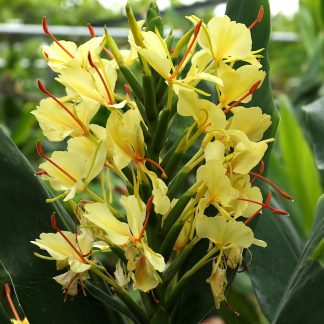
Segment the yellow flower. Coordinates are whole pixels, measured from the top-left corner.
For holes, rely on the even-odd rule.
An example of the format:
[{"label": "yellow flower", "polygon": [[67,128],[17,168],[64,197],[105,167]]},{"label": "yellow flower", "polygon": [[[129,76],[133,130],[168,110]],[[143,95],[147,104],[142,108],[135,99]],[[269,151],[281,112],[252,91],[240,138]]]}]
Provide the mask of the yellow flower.
[{"label": "yellow flower", "polygon": [[197,124],[198,127],[203,129],[207,132],[221,129],[225,129],[226,125],[226,118],[224,112],[218,107],[210,101],[203,99],[199,99],[197,93],[191,90],[180,89],[178,95],[178,100],[177,109],[179,114],[183,116],[189,116],[193,118]]},{"label": "yellow flower", "polygon": [[77,273],[81,273],[88,270],[92,265],[87,264],[82,256],[87,254],[91,251],[92,247],[93,241],[91,236],[87,235],[88,233],[84,231],[79,235],[66,231],[62,231],[64,238],[61,233],[40,233],[40,239],[36,239],[36,241],[30,241],[34,244],[40,248],[47,251],[51,257],[57,261],[57,270],[61,269],[69,265],[72,272]]},{"label": "yellow flower", "polygon": [[196,222],[196,228],[197,234],[199,238],[206,238],[215,244],[216,244],[219,249],[224,249],[229,247],[236,246],[244,248],[248,248],[253,244],[263,247],[266,247],[266,243],[263,241],[255,239],[252,230],[241,222],[233,221],[227,221],[223,216],[209,217],[203,215],[198,218]]},{"label": "yellow flower", "polygon": [[68,136],[78,136],[84,134],[84,130],[76,120],[78,120],[87,128],[88,128],[90,121],[97,112],[99,108],[99,104],[86,98],[78,102],[69,101],[69,97],[64,97],[62,98],[58,98],[76,119],[72,118],[58,103],[51,98],[44,99],[40,101],[40,104],[37,109],[31,112],[37,118],[44,135],[51,141],[62,141]]},{"label": "yellow flower", "polygon": [[72,296],[76,296],[79,292],[78,287],[79,283],[82,287],[84,282],[90,278],[90,277],[87,271],[79,273],[76,273],[70,270],[60,275],[53,277],[54,280],[62,286],[62,289],[64,293]]},{"label": "yellow flower", "polygon": [[271,116],[263,113],[262,112],[261,108],[257,107],[252,107],[246,108],[238,106],[239,107],[235,107],[230,111],[234,114],[229,120],[229,129],[234,129],[239,130],[245,133],[251,141],[256,141],[254,142],[260,141],[263,137],[264,132],[270,127],[271,123]]},{"label": "yellow flower", "polygon": [[12,324],[30,324],[27,318],[24,318],[22,321],[13,319],[10,320]]},{"label": "yellow flower", "polygon": [[227,280],[226,275],[226,269],[222,269],[218,267],[213,266],[212,272],[210,277],[205,281],[210,284],[213,296],[216,309],[220,309],[220,304],[225,298],[224,292],[226,287]]}]

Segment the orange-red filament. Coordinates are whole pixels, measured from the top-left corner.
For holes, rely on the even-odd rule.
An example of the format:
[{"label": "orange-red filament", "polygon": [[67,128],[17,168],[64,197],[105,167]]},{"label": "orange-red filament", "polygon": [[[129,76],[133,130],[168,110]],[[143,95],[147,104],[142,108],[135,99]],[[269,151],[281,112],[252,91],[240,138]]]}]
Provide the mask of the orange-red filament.
[{"label": "orange-red filament", "polygon": [[[87,26],[89,30],[91,38],[94,38],[96,36],[95,33],[94,29],[90,23],[88,23]],[[109,57],[113,59],[114,58],[112,53],[106,48],[103,48],[103,49],[107,54]]]},{"label": "orange-red filament", "polygon": [[36,146],[37,151],[39,155],[45,159],[50,163],[64,174],[70,179],[74,182],[75,182],[76,184],[77,180],[61,167],[51,159],[47,156],[45,154],[43,151],[40,141],[37,141]]},{"label": "orange-red filament", "polygon": [[153,202],[153,196],[151,196],[148,200],[146,206],[146,217],[141,231],[138,237],[133,240],[136,242],[140,242],[145,233],[146,229],[148,225],[151,212],[151,210]]},{"label": "orange-red filament", "polygon": [[258,13],[258,15],[256,19],[256,20],[247,28],[251,30],[253,28],[259,23],[262,21],[264,13],[264,7],[262,6],[260,6]]},{"label": "orange-red filament", "polygon": [[193,47],[195,43],[202,25],[202,20],[200,20],[195,27],[194,32],[194,36],[183,57],[181,61],[175,70],[172,74],[169,79],[171,80],[175,78],[179,72],[185,62]]},{"label": "orange-red filament", "polygon": [[291,196],[282,190],[276,185],[272,182],[266,178],[264,177],[260,174],[252,172],[249,172],[249,174],[264,181],[274,188],[280,195],[286,199],[291,200],[293,200],[292,196]]},{"label": "orange-red filament", "polygon": [[253,200],[245,198],[238,198],[238,200],[245,201],[249,202],[254,203],[263,207],[264,208],[262,209],[267,208],[274,213],[282,215],[288,215],[288,213],[286,211],[279,209],[273,207],[267,204],[258,202],[258,201]]},{"label": "orange-red filament", "polygon": [[228,113],[231,109],[235,107],[239,104],[245,99],[249,96],[253,94],[259,86],[261,83],[261,81],[257,81],[250,89],[247,93],[235,102],[223,112],[226,113],[224,114]]},{"label": "orange-red filament", "polygon": [[42,23],[43,29],[45,34],[49,36],[65,53],[72,58],[74,58],[74,56],[58,41],[49,31],[46,19],[46,17],[43,17]]},{"label": "orange-red filament", "polygon": [[62,102],[46,89],[43,83],[39,80],[38,81],[38,86],[41,91],[45,94],[51,98],[63,108],[65,112],[71,116],[75,122],[79,125],[82,130],[83,130],[84,134],[88,134],[88,130],[86,128],[66,106]]},{"label": "orange-red filament", "polygon": [[54,211],[51,216],[51,218],[52,228],[58,232],[71,247],[78,256],[83,263],[87,263],[86,259],[84,258],[83,254],[78,251],[75,246],[67,237],[57,225],[56,220],[56,214]]},{"label": "orange-red filament", "polygon": [[161,174],[163,178],[167,178],[167,175],[165,171],[160,164],[153,160],[149,158],[141,157],[136,157],[136,161],[140,162],[145,161],[146,161],[152,164],[156,167],[161,171]]},{"label": "orange-red filament", "polygon": [[[254,219],[265,207],[261,206],[263,207],[260,208],[253,214],[247,219],[243,222],[245,225]],[[269,205],[272,197],[271,192],[268,192],[267,196],[265,200],[265,205]]]},{"label": "orange-red filament", "polygon": [[95,69],[99,76],[102,82],[108,97],[108,104],[111,105],[114,103],[113,100],[112,96],[110,92],[107,84],[104,79],[104,78],[101,73],[97,66],[94,63],[91,56],[91,54],[89,51],[88,56],[88,60],[90,65]]},{"label": "orange-red filament", "polygon": [[14,317],[17,321],[21,322],[21,320],[14,304],[11,297],[11,289],[8,283],[4,283],[5,294],[8,302],[13,313]]}]

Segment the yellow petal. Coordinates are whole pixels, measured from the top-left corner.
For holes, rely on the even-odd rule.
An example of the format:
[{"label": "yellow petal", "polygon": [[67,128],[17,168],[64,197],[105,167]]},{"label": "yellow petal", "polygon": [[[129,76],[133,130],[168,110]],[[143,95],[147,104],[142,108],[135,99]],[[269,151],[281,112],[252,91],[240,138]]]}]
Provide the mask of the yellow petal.
[{"label": "yellow petal", "polygon": [[162,255],[155,252],[147,245],[143,243],[141,246],[143,248],[144,254],[147,259],[151,264],[154,268],[156,270],[160,272],[163,272],[165,268],[165,263],[164,259]]}]

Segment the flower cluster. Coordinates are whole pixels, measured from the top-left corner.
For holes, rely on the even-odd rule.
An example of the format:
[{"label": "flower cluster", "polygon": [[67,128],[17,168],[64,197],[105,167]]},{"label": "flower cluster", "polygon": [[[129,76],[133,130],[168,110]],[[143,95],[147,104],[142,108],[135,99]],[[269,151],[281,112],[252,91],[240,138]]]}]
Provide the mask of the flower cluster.
[{"label": "flower cluster", "polygon": [[[254,92],[261,87],[266,74],[262,69],[262,49],[252,51],[251,29],[262,19],[262,8],[256,21],[249,27],[231,20],[228,16],[212,18],[206,25],[196,16],[187,17],[193,26],[174,46],[172,35],[164,39],[162,29],[142,21],[137,23],[127,5],[127,13],[131,30],[129,37],[130,50],[120,50],[106,29],[104,37],[97,37],[89,24],[91,40],[79,46],[72,42],[58,40],[50,33],[45,18],[43,22],[44,31],[54,41],[51,45],[43,47],[42,52],[50,68],[58,74],[56,80],[65,87],[66,95],[60,98],[55,97],[39,80],[39,88],[47,96],[33,112],[45,136],[49,141],[66,143],[66,150],[53,152],[51,156],[45,154],[39,141],[37,147],[39,155],[47,161],[40,164],[37,174],[58,192],[58,196],[48,201],[62,199],[71,206],[80,227],[73,232],[61,230],[56,223],[56,216],[52,214],[52,224],[57,233],[43,233],[33,243],[51,256],[38,256],[56,261],[58,271],[67,267],[69,271],[54,277],[68,295],[76,295],[90,277],[91,270],[106,280],[117,292],[121,289],[137,289],[147,293],[162,283],[168,288],[164,302],[167,308],[174,301],[181,286],[199,268],[212,260],[212,272],[207,281],[211,287],[217,308],[224,297],[227,268],[237,269],[242,261],[243,251],[254,244],[265,248],[266,243],[255,238],[249,222],[266,208],[278,214],[286,214],[270,205],[271,193],[264,200],[259,188],[254,183],[256,179],[263,179],[287,199],[291,198],[262,176],[264,155],[273,139],[263,139],[264,134],[271,124],[271,117],[255,106],[248,107]],[[201,240],[210,241],[207,253],[195,267],[187,271],[182,277],[177,275],[181,265],[179,258],[185,249],[193,249]],[[173,141],[169,135],[175,118],[189,121],[190,125]],[[120,259],[112,268],[105,266],[106,256],[114,252]],[[109,111],[107,120],[98,119],[102,110]],[[101,184],[101,192],[93,191],[93,184]],[[132,73],[140,68],[142,81]]]}]

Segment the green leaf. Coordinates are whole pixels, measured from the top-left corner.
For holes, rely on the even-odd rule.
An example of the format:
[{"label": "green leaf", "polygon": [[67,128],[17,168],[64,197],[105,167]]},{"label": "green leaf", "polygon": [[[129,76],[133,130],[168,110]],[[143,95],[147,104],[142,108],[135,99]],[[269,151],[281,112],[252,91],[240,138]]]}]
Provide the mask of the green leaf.
[{"label": "green leaf", "polygon": [[289,99],[283,95],[279,100],[279,106],[281,117],[281,122],[279,131],[280,161],[283,172],[284,181],[290,183],[290,194],[294,197],[295,203],[301,211],[300,218],[295,218],[295,214],[292,214],[292,220],[299,229],[303,233],[305,237],[309,234],[313,223],[313,217],[318,199],[322,192],[319,174],[316,167],[313,155],[308,143],[305,138],[297,120],[293,112]]},{"label": "green leaf", "polygon": [[324,268],[324,239],[322,239],[314,250],[310,257],[311,261],[312,260],[318,261],[320,265]]},{"label": "green leaf", "polygon": [[302,108],[305,114],[305,122],[311,142],[317,166],[320,173],[322,186],[324,186],[324,126],[323,128],[324,122],[324,96],[318,100],[312,103],[307,105]]},{"label": "green leaf", "polygon": [[[302,247],[299,237],[290,219],[286,216],[282,216],[273,214],[266,209],[259,217],[257,224],[254,231],[256,238],[266,241],[268,245],[266,248],[262,248],[254,246],[251,249],[252,257],[252,261],[249,267],[248,271],[262,310],[270,322],[274,316],[285,288],[298,261]],[[277,208],[282,208],[273,200],[271,204]]]},{"label": "green leaf", "polygon": [[319,201],[317,209],[315,222],[308,240],[305,246],[301,256],[282,297],[274,319],[273,324],[290,323],[323,323],[324,311],[323,305],[324,301],[324,295],[321,288],[324,287],[324,270],[318,262],[310,259],[315,252],[323,238],[324,234],[324,196],[322,196]]},{"label": "green leaf", "polygon": [[109,319],[109,314],[106,308],[92,297],[80,295],[73,300],[64,301],[64,296],[59,285],[51,278],[57,274],[54,262],[42,260],[34,256],[33,252],[37,250],[30,242],[38,237],[41,232],[49,232],[53,231],[50,226],[50,215],[55,210],[68,226],[65,213],[54,205],[46,204],[45,200],[48,196],[46,189],[33,174],[34,172],[28,162],[5,133],[0,128],[0,201],[1,209],[0,216],[1,220],[0,235],[2,242],[0,252],[0,261],[5,273],[0,270],[0,281],[7,282],[10,274],[17,298],[24,312],[31,323],[44,323],[49,322],[49,318],[52,323],[106,323]]}]

